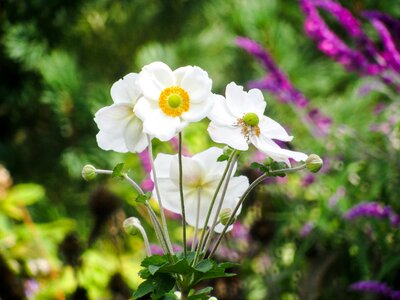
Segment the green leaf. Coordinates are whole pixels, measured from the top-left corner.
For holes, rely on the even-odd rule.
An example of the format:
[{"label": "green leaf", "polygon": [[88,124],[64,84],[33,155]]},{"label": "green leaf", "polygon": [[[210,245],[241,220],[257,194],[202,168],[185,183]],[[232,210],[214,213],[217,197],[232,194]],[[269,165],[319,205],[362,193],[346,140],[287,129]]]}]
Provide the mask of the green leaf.
[{"label": "green leaf", "polygon": [[156,283],[152,280],[147,280],[145,281],[139,285],[138,289],[135,291],[133,295],[132,294],[133,299],[138,299],[154,291],[156,287]]},{"label": "green leaf", "polygon": [[212,260],[208,259],[200,261],[195,267],[195,271],[196,270],[200,272],[205,273],[211,270],[215,265],[215,264]]},{"label": "green leaf", "polygon": [[154,275],[162,266],[151,265],[147,268],[151,275]]},{"label": "green leaf", "polygon": [[199,300],[208,299],[210,296],[210,294],[213,289],[212,287],[207,287],[195,292],[193,293],[195,294],[189,294],[188,300]]},{"label": "green leaf", "polygon": [[155,284],[155,288],[154,292],[152,296],[153,299],[159,299],[169,292],[173,289],[176,283],[176,280],[169,274],[161,274],[157,273],[153,278]]},{"label": "green leaf", "polygon": [[142,261],[141,266],[146,268],[150,266],[151,265],[160,266],[164,264],[169,262],[168,258],[166,255],[160,256],[162,255],[153,255],[149,257],[147,257]]},{"label": "green leaf", "polygon": [[219,264],[218,263],[218,267],[220,267],[226,269],[240,266],[240,264],[238,263],[228,262],[224,262]]},{"label": "green leaf", "polygon": [[152,193],[150,192],[146,192],[145,194],[141,194],[136,197],[135,201],[139,203],[144,203],[148,201],[149,200],[150,200]]},{"label": "green leaf", "polygon": [[219,162],[226,161],[229,159],[229,155],[223,154],[217,158],[218,163]]},{"label": "green leaf", "polygon": [[43,187],[39,185],[35,184],[27,183],[29,184],[19,184],[14,186],[10,191],[7,196],[3,201],[8,201],[13,204],[18,205],[25,205],[23,206],[31,205],[45,196],[45,191]]},{"label": "green leaf", "polygon": [[250,167],[254,169],[257,169],[264,173],[268,173],[269,172],[269,168],[266,166],[262,164],[256,162],[252,162],[254,163],[251,163]]},{"label": "green leaf", "polygon": [[163,266],[159,269],[159,272],[166,273],[173,273],[185,275],[188,274],[193,273],[194,269],[189,265],[188,261],[184,258],[172,264],[170,264]]},{"label": "green leaf", "polygon": [[113,169],[112,177],[115,178],[123,178],[123,175],[124,163],[118,163]]}]

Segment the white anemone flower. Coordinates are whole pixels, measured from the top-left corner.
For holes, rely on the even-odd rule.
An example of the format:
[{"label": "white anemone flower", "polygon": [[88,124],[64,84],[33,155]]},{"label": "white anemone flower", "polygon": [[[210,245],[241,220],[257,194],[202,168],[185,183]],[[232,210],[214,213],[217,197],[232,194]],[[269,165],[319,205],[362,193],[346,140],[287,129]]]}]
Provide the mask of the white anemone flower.
[{"label": "white anemone flower", "polygon": [[143,125],[141,120],[134,114],[134,107],[137,101],[142,94],[141,90],[138,84],[138,74],[134,73],[129,73],[121,79],[113,84],[111,91],[111,96],[114,103],[99,110],[95,115],[95,121],[100,131],[96,136],[99,147],[105,150],[113,150],[117,152],[141,152],[148,146],[147,135],[143,131]]},{"label": "white anemone flower", "polygon": [[[188,224],[195,227],[197,218],[198,218],[198,228],[203,228],[212,199],[227,163],[226,161],[222,162],[216,161],[223,152],[221,148],[213,147],[191,157],[182,157],[183,190],[185,207],[186,221]],[[165,208],[175,213],[182,214],[181,209],[179,186],[179,167],[177,155],[170,155],[159,153],[155,160],[155,167],[158,173],[158,181],[164,208]],[[248,178],[244,176],[231,176],[222,206],[222,209],[229,209],[233,210],[241,197],[249,185]],[[221,199],[222,187],[215,202],[207,226],[211,226]],[[224,225],[218,224],[215,228],[215,232],[222,232]],[[237,215],[241,212],[239,208]]]},{"label": "white anemone flower", "polygon": [[266,107],[266,103],[260,89],[252,89],[248,92],[243,91],[243,87],[232,82],[226,86],[226,99],[222,96],[216,96],[214,106],[208,117],[211,121],[208,128],[208,131],[213,141],[226,144],[235,149],[243,151],[248,150],[249,144],[253,144],[256,148],[268,156],[277,161],[282,161],[290,166],[289,158],[299,161],[306,161],[307,155],[303,153],[280,148],[273,140],[287,141],[291,141],[293,137],[288,135],[286,131],[279,123],[264,115],[264,111]]},{"label": "white anemone flower", "polygon": [[135,112],[139,118],[143,121],[144,132],[156,137],[163,141],[169,140],[173,137],[191,122],[196,122],[206,117],[212,107],[213,101],[213,95],[211,92],[212,81],[208,76],[207,72],[196,66],[185,66],[172,71],[169,66],[161,62],[154,62],[145,66],[139,74],[139,83],[143,93],[135,108]]}]

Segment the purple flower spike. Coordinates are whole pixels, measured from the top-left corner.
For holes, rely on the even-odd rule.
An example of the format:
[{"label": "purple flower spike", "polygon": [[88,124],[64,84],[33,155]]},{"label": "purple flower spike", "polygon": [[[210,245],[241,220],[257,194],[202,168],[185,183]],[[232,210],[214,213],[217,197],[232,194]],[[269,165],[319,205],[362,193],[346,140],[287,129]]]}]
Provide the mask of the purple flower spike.
[{"label": "purple flower spike", "polygon": [[263,66],[269,73],[266,77],[259,81],[254,81],[248,85],[252,88],[257,88],[266,90],[275,95],[281,102],[294,104],[298,107],[303,108],[307,106],[309,102],[307,98],[302,93],[295,89],[284,73],[278,68],[269,53],[263,49],[263,47],[255,41],[245,37],[239,37],[235,40],[237,45],[245,50],[259,60]]},{"label": "purple flower spike", "polygon": [[321,111],[315,108],[316,109],[311,109],[308,113],[308,117],[313,124],[314,124],[321,136],[323,136],[329,133],[331,128],[332,123],[332,119],[328,117],[321,113]]},{"label": "purple flower spike", "polygon": [[[322,52],[331,57],[336,61],[343,65],[348,71],[355,71],[367,75],[378,75],[381,71],[383,67],[376,63],[375,59],[377,52],[373,44],[364,33],[361,28],[359,21],[347,10],[334,1],[328,0],[300,0],[300,5],[306,16],[304,25],[306,33],[317,42],[318,47]],[[332,14],[344,28],[348,31],[349,35],[355,39],[358,45],[362,47],[360,51],[352,49],[335,34],[329,27],[320,15],[318,11],[317,7],[324,9]],[[369,59],[373,61],[373,63],[369,63]]]},{"label": "purple flower spike", "polygon": [[387,284],[376,281],[371,280],[369,281],[363,281],[357,282],[351,285],[349,289],[353,291],[367,292],[381,295],[390,299],[400,299],[400,291],[396,291],[391,289]]},{"label": "purple flower spike", "polygon": [[[385,49],[381,54],[388,66],[398,73],[400,73],[400,54],[399,49],[396,48],[396,44],[393,35],[399,39],[399,24],[394,21],[390,23],[390,17],[379,13],[380,12],[367,12],[369,11],[363,13],[363,16],[369,20],[379,34]],[[397,31],[390,31],[387,23],[391,24]],[[386,23],[382,21],[386,19]]]},{"label": "purple flower spike", "polygon": [[299,232],[300,236],[304,238],[305,237],[306,237],[311,233],[314,228],[314,223],[312,222],[308,222],[304,224],[302,228],[301,228]]},{"label": "purple flower spike", "polygon": [[389,217],[391,213],[391,208],[388,206],[384,206],[380,203],[376,202],[363,202],[353,207],[348,211],[347,212],[344,217],[345,219],[350,220],[355,219],[361,217],[370,217],[377,218],[381,219]]}]

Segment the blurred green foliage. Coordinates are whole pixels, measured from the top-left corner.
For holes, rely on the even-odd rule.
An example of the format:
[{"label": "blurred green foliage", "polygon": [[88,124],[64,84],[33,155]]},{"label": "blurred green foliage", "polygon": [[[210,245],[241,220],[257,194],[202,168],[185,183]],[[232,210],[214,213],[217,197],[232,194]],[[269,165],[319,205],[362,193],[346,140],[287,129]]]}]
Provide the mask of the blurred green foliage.
[{"label": "blurred green foliage", "polygon": [[[359,93],[361,87],[377,85],[376,81],[351,74],[321,54],[303,32],[303,17],[296,1],[229,0],[187,1],[138,0],[134,1],[90,0],[37,0],[25,1],[3,0],[0,5],[0,161],[10,173],[15,185],[6,184],[0,198],[0,254],[21,283],[34,277],[41,284],[37,299],[63,299],[64,295],[71,295],[79,284],[87,289],[92,300],[112,296],[110,281],[113,274],[122,274],[125,282],[134,290],[140,282],[137,274],[143,254],[140,239],[124,236],[117,228],[126,215],[143,213],[140,207],[132,207],[134,194],[123,182],[101,177],[94,183],[83,182],[80,176],[81,169],[87,162],[102,168],[112,168],[117,162],[126,162],[132,177],[140,182],[145,176],[137,156],[102,151],[96,144],[97,129],[93,120],[94,113],[100,108],[111,103],[109,90],[113,82],[130,72],[138,72],[143,65],[156,60],[164,61],[173,68],[184,65],[198,65],[207,71],[212,79],[214,93],[224,93],[224,88],[231,80],[243,85],[264,75],[262,68],[249,56],[233,44],[237,35],[252,37],[266,47],[297,88],[310,98],[312,104],[333,119],[332,133],[323,139],[314,138],[292,108],[265,94],[268,103],[267,114],[287,127],[295,137],[292,147],[307,153],[317,153],[325,159],[328,171],[317,176],[312,184],[304,187],[301,175],[291,175],[286,182],[265,185],[246,205],[243,222],[249,228],[259,220],[265,220],[266,231],[249,248],[240,275],[243,299],[367,299],[365,295],[350,293],[347,289],[351,283],[365,279],[374,279],[386,282],[394,288],[400,286],[399,233],[387,221],[366,219],[350,222],[343,219],[344,212],[359,201],[378,201],[389,205],[400,213],[399,138],[400,119],[397,94],[385,85],[365,96]],[[114,216],[110,217],[105,236],[82,254],[83,265],[78,269],[63,265],[58,253],[58,246],[69,231],[77,231],[80,239],[87,240],[94,223],[88,204],[92,192],[103,185],[125,200]],[[400,7],[389,1],[358,0],[343,4],[358,16],[363,9],[378,9],[400,18]],[[189,127],[184,133],[188,150],[193,153],[203,150],[212,143],[203,133],[208,123],[204,122]],[[383,125],[393,118],[396,123],[385,132],[371,130],[371,125]],[[313,231],[306,237],[301,237],[298,231],[308,222],[313,223]],[[380,103],[387,105],[381,114],[373,114],[374,106]],[[42,257],[49,266],[35,267]],[[157,149],[171,151],[170,147],[159,143]]]}]

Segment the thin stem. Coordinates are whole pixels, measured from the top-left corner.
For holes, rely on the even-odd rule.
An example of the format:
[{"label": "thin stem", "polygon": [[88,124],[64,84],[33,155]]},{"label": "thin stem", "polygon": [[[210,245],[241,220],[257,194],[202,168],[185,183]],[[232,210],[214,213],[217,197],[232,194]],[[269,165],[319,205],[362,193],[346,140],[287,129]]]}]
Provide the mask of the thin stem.
[{"label": "thin stem", "polygon": [[147,256],[151,256],[152,255],[149,242],[147,235],[143,227],[141,226],[136,227],[138,228],[141,233],[141,234],[143,238],[146,250],[146,252]]},{"label": "thin stem", "polygon": [[143,195],[144,193],[140,186],[132,179],[125,173],[123,175],[124,179],[128,181],[135,189],[138,193]]},{"label": "thin stem", "polygon": [[201,188],[199,188],[198,193],[196,215],[196,219],[195,226],[194,235],[192,243],[191,250],[193,252],[195,248],[195,246],[197,242],[198,229],[199,221],[200,210],[201,192]]},{"label": "thin stem", "polygon": [[111,170],[105,170],[101,169],[97,169],[94,171],[98,174],[111,174],[114,172]]},{"label": "thin stem", "polygon": [[223,174],[221,178],[214,194],[204,223],[203,230],[201,236],[200,241],[198,245],[193,263],[194,264],[196,263],[202,249],[204,245],[202,244],[205,242],[204,237],[205,239],[205,234],[211,213],[216,199],[220,189],[228,171],[233,158],[236,154],[237,152],[235,149],[231,154],[229,158]]},{"label": "thin stem", "polygon": [[252,190],[260,183],[270,175],[266,173],[257,178],[248,188],[242,196],[234,209],[230,218],[225,226],[212,250],[207,258],[211,258],[214,254],[222,239],[227,230],[232,223],[234,217],[241,206],[243,202]]},{"label": "thin stem", "polygon": [[[170,248],[171,249],[172,249],[172,245],[169,249],[168,245],[164,232],[155,212],[154,211],[150,205],[148,201],[144,203],[148,212],[154,228],[157,238],[160,243],[160,244],[163,249],[164,253],[168,253],[171,254]],[[131,178],[130,178],[128,174],[124,173],[123,176],[125,180],[135,188],[135,189],[139,194],[144,195],[144,192],[138,184]],[[109,175],[113,173],[113,171],[109,170],[96,169],[96,173],[101,174],[107,174]],[[148,250],[147,248],[146,251],[147,253],[151,253]]]},{"label": "thin stem", "polygon": [[179,166],[179,182],[180,198],[182,215],[183,239],[183,246],[184,252],[185,258],[187,254],[186,235],[186,217],[184,200],[183,187],[183,180],[182,159],[182,134],[180,131],[179,136],[178,152]]},{"label": "thin stem", "polygon": [[160,209],[161,220],[162,222],[164,234],[167,244],[170,253],[174,254],[168,231],[165,215],[162,203],[161,195],[159,189],[159,188],[156,171],[154,165],[154,160],[152,148],[152,143],[151,139],[149,135],[147,135],[148,143],[148,149],[150,160],[152,171],[154,184],[157,196],[157,198]]},{"label": "thin stem", "polygon": [[210,232],[205,244],[203,255],[203,258],[206,254],[206,250],[207,251],[211,243],[214,233],[215,226],[217,225],[219,217],[220,211],[221,213],[222,206],[226,193],[232,173],[234,168],[235,168],[235,164],[237,160],[239,154],[235,154],[229,167],[229,169],[227,173],[225,183],[222,192],[218,207],[216,211],[212,225],[210,229]]},{"label": "thin stem", "polygon": [[263,174],[256,179],[248,188],[242,196],[236,206],[231,216],[220,235],[217,241],[209,255],[208,258],[211,258],[214,254],[227,230],[232,223],[234,219],[237,212],[243,203],[246,198],[253,189],[270,175],[274,175],[282,173],[292,173],[303,169],[306,168],[306,167],[305,163],[301,165],[296,167],[270,171],[267,173]]}]

